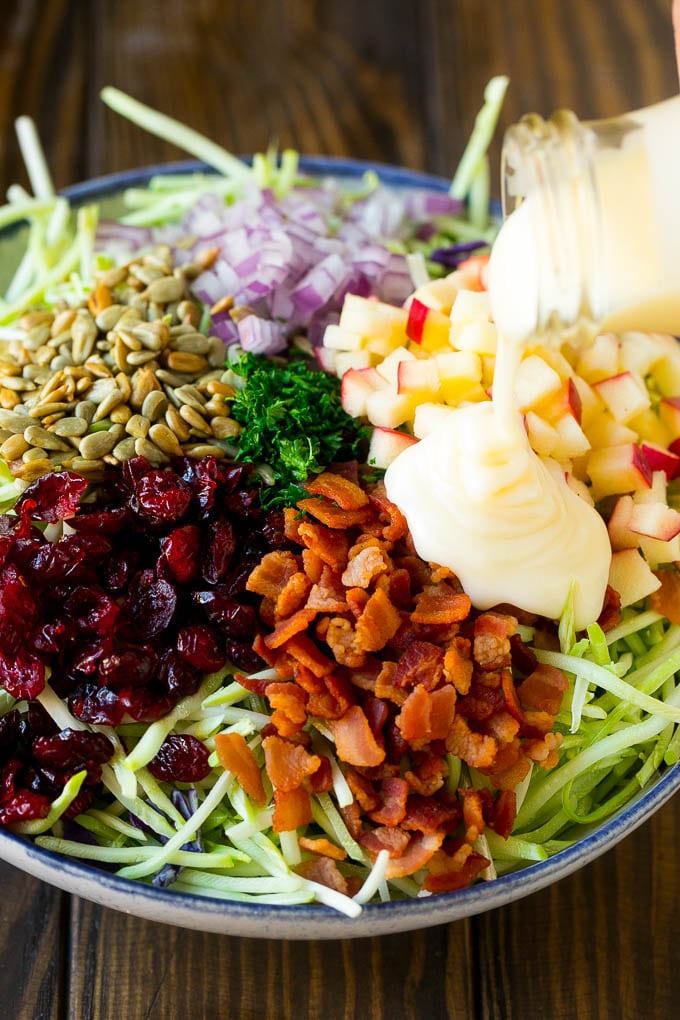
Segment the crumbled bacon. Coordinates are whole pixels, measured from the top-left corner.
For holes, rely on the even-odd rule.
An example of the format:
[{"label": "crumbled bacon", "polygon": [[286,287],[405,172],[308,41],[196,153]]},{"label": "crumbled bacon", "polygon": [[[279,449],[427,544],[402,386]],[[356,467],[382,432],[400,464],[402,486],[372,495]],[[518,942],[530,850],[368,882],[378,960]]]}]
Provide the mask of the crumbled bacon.
[{"label": "crumbled bacon", "polygon": [[338,868],[336,863],[328,855],[301,862],[294,870],[302,877],[325,886],[346,895],[348,894],[348,888],[347,881]]},{"label": "crumbled bacon", "polygon": [[[334,741],[334,754],[354,799],[340,810],[349,832],[373,858],[384,848],[391,854],[387,877],[409,876],[426,868],[425,889],[433,892],[457,889],[475,880],[489,862],[472,847],[487,825],[505,838],[512,831],[516,810],[515,790],[533,764],[547,769],[556,763],[561,738],[552,731],[567,683],[561,671],[539,664],[516,630],[520,613],[509,606],[477,613],[451,569],[419,559],[403,517],[388,499],[383,486],[362,487],[355,469],[323,473],[307,485],[308,497],[284,512],[284,533],[290,547],[269,553],[251,574],[247,588],[260,596],[261,633],[252,647],[277,674],[276,681],[243,680],[244,685],[267,698],[273,720],[263,731],[264,765],[275,792],[274,829],[279,832],[302,827],[311,820],[310,794],[333,789],[331,759],[315,751],[314,727]],[[337,889],[344,879],[334,863],[345,853],[325,839],[302,836],[299,845],[315,857],[303,863],[300,873]],[[490,789],[449,790],[447,752],[488,776]]]},{"label": "crumbled bacon", "polygon": [[234,732],[215,735],[215,749],[221,764],[225,770],[233,773],[239,784],[247,795],[256,805],[261,806],[267,802],[259,766],[252,751],[241,734]]},{"label": "crumbled bacon", "polygon": [[[650,596],[651,605],[654,610],[664,616],[676,625],[680,625],[680,572],[676,569],[663,569],[656,572],[656,576],[662,585],[654,592]],[[605,598],[605,608],[608,602]]]}]

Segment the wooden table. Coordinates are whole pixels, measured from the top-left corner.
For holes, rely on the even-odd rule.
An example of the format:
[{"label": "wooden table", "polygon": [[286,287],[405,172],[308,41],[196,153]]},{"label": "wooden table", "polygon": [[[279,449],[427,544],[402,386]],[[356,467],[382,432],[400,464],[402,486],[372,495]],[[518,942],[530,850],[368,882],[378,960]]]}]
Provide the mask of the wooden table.
[{"label": "wooden table", "polygon": [[[377,159],[449,175],[460,155],[489,76],[506,72],[513,80],[502,119],[505,126],[530,108],[546,114],[558,106],[572,106],[583,118],[612,115],[665,98],[677,91],[668,0],[264,0],[250,3],[225,0],[98,0],[3,0],[0,39],[0,186],[25,180],[12,131],[12,118],[23,112],[36,119],[58,187],[102,173],[175,158],[179,154],[109,113],[97,99],[100,87],[112,83],[201,130],[237,153],[262,150],[272,138],[305,152]],[[0,1017],[135,1020],[139,1018],[411,1018],[549,1018],[664,1018],[678,1015],[676,984],[680,959],[680,811],[676,800],[609,854],[558,885],[505,909],[425,932],[338,943],[262,942],[204,935],[149,923],[89,905],[0,864]]]}]

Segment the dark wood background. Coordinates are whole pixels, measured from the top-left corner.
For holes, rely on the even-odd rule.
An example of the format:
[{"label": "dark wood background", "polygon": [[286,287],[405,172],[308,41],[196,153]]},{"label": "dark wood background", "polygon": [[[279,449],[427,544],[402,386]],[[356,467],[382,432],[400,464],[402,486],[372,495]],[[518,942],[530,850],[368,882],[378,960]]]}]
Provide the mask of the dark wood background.
[{"label": "dark wood background", "polygon": [[[15,180],[25,182],[11,125],[24,112],[36,119],[58,187],[109,171],[173,159],[181,154],[110,114],[97,99],[100,87],[111,83],[190,124],[236,152],[261,151],[273,137],[304,152],[372,158],[450,175],[462,150],[488,77],[503,72],[512,77],[502,125],[532,108],[544,114],[568,105],[585,118],[614,115],[671,96],[678,88],[667,0],[240,0],[2,0],[0,35],[0,193]],[[0,863],[0,1016],[1,1020],[183,1018],[350,1020],[468,1018],[531,1020],[671,1018],[678,1015],[677,979],[680,962],[680,807],[672,801],[653,820],[604,857],[564,882],[512,906],[448,926],[380,939],[314,944],[258,941],[199,934],[148,923],[71,898]]]}]

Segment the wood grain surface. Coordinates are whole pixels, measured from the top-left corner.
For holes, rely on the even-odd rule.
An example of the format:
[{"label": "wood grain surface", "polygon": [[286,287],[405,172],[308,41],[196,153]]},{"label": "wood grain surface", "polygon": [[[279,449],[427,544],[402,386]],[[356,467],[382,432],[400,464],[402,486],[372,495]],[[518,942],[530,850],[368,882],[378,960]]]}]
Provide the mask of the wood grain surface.
[{"label": "wood grain surface", "polygon": [[[677,91],[668,0],[262,0],[3,0],[0,39],[0,190],[25,179],[11,125],[18,114],[35,117],[58,186],[112,171],[175,158],[181,154],[113,115],[97,99],[101,86],[112,83],[201,130],[235,152],[253,152],[274,139],[308,153],[356,156],[450,175],[460,155],[489,76],[505,72],[512,78],[502,126],[530,109],[546,114],[562,105],[587,118],[613,115],[663,99]],[[673,801],[611,853],[559,884],[513,905],[460,923],[381,939],[309,944],[217,937],[156,925],[75,900],[0,863],[0,1018],[98,1020],[201,1018],[368,1020],[488,1018],[492,1020],[629,1020],[677,1017],[677,981],[680,962],[680,808]]]}]

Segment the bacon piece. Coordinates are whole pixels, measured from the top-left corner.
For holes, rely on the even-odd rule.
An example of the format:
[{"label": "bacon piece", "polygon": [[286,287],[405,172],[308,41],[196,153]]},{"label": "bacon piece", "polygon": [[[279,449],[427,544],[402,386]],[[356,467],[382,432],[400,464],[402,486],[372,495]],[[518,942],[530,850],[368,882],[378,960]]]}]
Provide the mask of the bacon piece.
[{"label": "bacon piece", "polygon": [[353,510],[365,507],[369,504],[369,498],[360,486],[341,475],[326,471],[317,476],[313,481],[305,484],[306,491],[313,495],[323,496],[333,501],[344,510]]},{"label": "bacon piece", "polygon": [[275,614],[278,619],[289,617],[304,604],[312,584],[304,572],[294,573],[276,600],[275,607]]},{"label": "bacon piece", "polygon": [[502,689],[505,700],[507,710],[520,725],[524,718],[517,694],[517,690],[514,681],[511,670],[503,670],[501,681]]},{"label": "bacon piece", "polygon": [[459,701],[459,712],[466,718],[478,722],[482,722],[486,720],[495,712],[504,706],[504,696],[500,688],[500,680],[497,688],[483,683],[478,675],[473,681],[468,695]]},{"label": "bacon piece", "polygon": [[278,648],[285,644],[294,636],[306,630],[309,625],[316,615],[315,610],[305,608],[298,611],[291,616],[277,624],[273,632],[267,635],[264,640],[266,645],[270,648]]},{"label": "bacon piece", "polygon": [[469,650],[469,642],[465,639],[454,638],[445,651],[443,668],[445,681],[452,684],[461,695],[465,695],[469,692],[473,670],[473,663],[465,654],[465,649]]},{"label": "bacon piece", "polygon": [[408,742],[427,738],[430,731],[432,712],[432,704],[430,696],[423,685],[418,685],[409,695],[403,705],[397,720],[397,725],[404,739]]},{"label": "bacon piece", "polygon": [[306,778],[314,774],[320,766],[320,758],[316,755],[310,754],[301,746],[293,743],[278,736],[271,735],[262,740],[262,744],[265,755],[265,765],[267,773],[274,787],[278,790],[286,792],[292,791],[300,787]]},{"label": "bacon piece", "polygon": [[451,728],[456,708],[457,697],[455,689],[448,685],[431,692],[429,696],[431,705],[430,729],[428,735],[429,741],[445,740]]},{"label": "bacon piece", "polygon": [[443,650],[430,642],[417,640],[411,643],[398,661],[394,681],[395,685],[402,688],[421,685],[427,690],[432,690],[438,685],[443,676],[444,662],[445,655]]},{"label": "bacon piece", "polygon": [[650,597],[651,607],[675,624],[680,624],[680,574],[676,568],[656,571],[655,575],[661,583],[661,587],[652,593]]},{"label": "bacon piece", "polygon": [[331,529],[343,530],[355,525],[362,525],[369,521],[371,516],[371,510],[368,505],[357,509],[343,509],[335,505],[329,500],[323,497],[312,497],[300,500],[297,504],[298,508],[316,519]]},{"label": "bacon piece", "polygon": [[351,765],[372,767],[381,764],[385,758],[385,750],[377,741],[371,729],[365,714],[359,706],[355,705],[350,707],[341,719],[329,721],[329,725],[335,741],[337,753],[340,760]]},{"label": "bacon piece", "polygon": [[361,588],[352,588],[346,591],[347,606],[357,621],[360,618],[370,597],[367,591]]},{"label": "bacon piece", "polygon": [[368,812],[376,810],[379,806],[381,802],[379,796],[370,780],[354,769],[346,768],[344,772],[346,780],[355,799],[363,811]]},{"label": "bacon piece", "polygon": [[424,834],[418,833],[412,837],[408,846],[398,859],[389,861],[386,873],[386,878],[391,879],[411,875],[423,868],[431,859],[434,854],[440,847],[444,838],[444,832],[437,832]]},{"label": "bacon piece", "polygon": [[266,802],[266,795],[264,790],[260,768],[251,749],[242,735],[236,732],[215,734],[215,749],[221,764],[224,769],[234,774],[239,784],[251,800],[258,806],[263,806]]},{"label": "bacon piece", "polygon": [[375,578],[389,570],[389,565],[385,560],[381,550],[373,546],[366,546],[353,556],[350,550],[349,560],[341,579],[343,584],[348,587],[356,587],[367,589]]},{"label": "bacon piece", "polygon": [[524,714],[523,726],[521,731],[523,736],[535,738],[536,737],[540,738],[553,729],[554,721],[554,717],[551,713],[537,710],[526,710]]},{"label": "bacon piece", "polygon": [[428,865],[428,874],[425,879],[423,887],[428,891],[434,893],[450,892],[467,887],[489,866],[490,862],[482,855],[474,851],[469,844],[463,844],[455,854],[451,856],[444,851],[439,851],[433,856]]},{"label": "bacon piece", "polygon": [[409,792],[409,785],[405,780],[398,777],[383,779],[380,789],[381,802],[378,808],[368,812],[370,819],[380,825],[395,826],[400,825],[406,814],[407,799]]},{"label": "bacon piece", "polygon": [[387,498],[384,482],[379,482],[373,488],[370,494],[371,505],[379,512],[381,519],[387,519],[381,528],[382,537],[389,541],[395,542],[404,537],[408,532],[408,526],[405,518],[397,506]]},{"label": "bacon piece", "polygon": [[299,528],[305,519],[296,508],[285,508],[283,512],[284,522],[284,536],[288,541],[295,542],[302,544],[299,533]]},{"label": "bacon piece", "polygon": [[491,671],[511,667],[511,653],[510,638],[516,630],[517,622],[515,618],[490,612],[480,615],[475,621],[473,631],[473,656],[475,661],[481,669]]},{"label": "bacon piece", "polygon": [[334,662],[322,652],[307,635],[300,633],[286,641],[285,652],[303,666],[309,670],[317,677],[322,677],[332,672],[335,667]]},{"label": "bacon piece", "polygon": [[349,540],[346,535],[309,521],[303,521],[299,527],[299,533],[300,539],[305,546],[313,552],[326,564],[335,570],[343,570],[346,564],[349,548]]},{"label": "bacon piece", "polygon": [[398,610],[391,604],[387,596],[381,589],[377,589],[370,597],[356,626],[356,637],[358,646],[365,651],[377,651],[383,648],[398,629],[401,623],[401,617]]},{"label": "bacon piece", "polygon": [[370,695],[363,700],[362,706],[376,739],[381,739],[382,732],[389,717],[389,708],[386,703],[372,695]]},{"label": "bacon piece", "polygon": [[520,703],[524,709],[531,709],[548,712],[554,716],[559,712],[563,696],[568,687],[567,679],[562,671],[549,665],[539,664],[532,674],[524,680],[517,690]]},{"label": "bacon piece", "polygon": [[264,697],[266,693],[266,688],[271,681],[264,679],[252,679],[241,673],[235,673],[234,678],[239,684],[247,690],[259,696]]},{"label": "bacon piece", "polygon": [[557,751],[562,742],[562,738],[561,734],[551,732],[546,734],[542,739],[533,739],[524,741],[522,748],[527,757],[546,769],[553,768],[559,762]]},{"label": "bacon piece", "polygon": [[304,571],[312,584],[316,584],[320,581],[324,564],[323,560],[311,549],[305,547],[302,551],[302,559]]},{"label": "bacon piece", "polygon": [[489,823],[496,833],[500,836],[505,839],[511,834],[517,811],[517,796],[514,790],[503,790],[496,798],[493,805],[492,816]]},{"label": "bacon piece", "polygon": [[267,685],[266,696],[273,710],[272,721],[280,734],[285,737],[290,736],[302,729],[307,720],[307,696],[305,692],[298,684],[289,682],[274,682]]},{"label": "bacon piece", "polygon": [[483,832],[485,827],[485,822],[483,812],[483,801],[481,791],[471,788],[463,790],[463,819],[466,829],[466,841],[471,844],[474,843]]},{"label": "bacon piece", "polygon": [[404,776],[412,790],[423,797],[430,797],[440,789],[449,773],[449,769],[444,754],[431,754],[413,770],[407,770]]},{"label": "bacon piece", "polygon": [[360,841],[363,831],[360,808],[357,802],[354,801],[350,804],[340,808],[340,812],[347,828],[353,839]]},{"label": "bacon piece", "polygon": [[298,841],[300,848],[312,853],[339,861],[345,860],[347,856],[346,850],[332,843],[326,837],[316,838],[310,838],[302,836]]},{"label": "bacon piece", "polygon": [[437,585],[427,585],[422,593],[416,596],[416,608],[411,614],[411,619],[414,623],[429,624],[446,624],[458,622],[466,619],[470,613],[471,605],[469,597],[465,594],[454,591],[447,582],[442,582]]},{"label": "bacon piece", "polygon": [[519,723],[509,712],[501,711],[497,711],[488,719],[486,728],[491,735],[500,743],[510,743],[518,734],[520,727]]},{"label": "bacon piece", "polygon": [[[621,622],[621,598],[619,593],[608,584],[605,591],[603,607],[598,618],[597,622],[604,632],[611,630]],[[654,607],[654,595],[657,593],[652,593],[652,607]],[[676,605],[676,614],[680,619],[680,613],[678,613]],[[670,573],[669,571],[662,571],[663,574]],[[669,615],[665,613],[663,615]]]},{"label": "bacon piece", "polygon": [[336,613],[344,613],[348,609],[345,590],[338,574],[326,565],[323,565],[320,575],[317,581],[312,587],[307,601],[306,606],[321,612]]},{"label": "bacon piece", "polygon": [[355,632],[350,621],[341,617],[333,617],[330,621],[327,629],[325,639],[338,663],[351,668],[360,668],[365,664],[366,654],[358,645]]},{"label": "bacon piece", "polygon": [[401,822],[402,829],[410,831],[419,831],[423,833],[433,833],[443,830],[451,831],[460,821],[461,811],[458,803],[445,804],[431,797],[412,795],[407,800],[405,816]]},{"label": "bacon piece", "polygon": [[481,769],[497,789],[504,790],[514,789],[528,774],[531,764],[524,753],[519,739],[515,738],[510,744],[499,745],[495,760],[491,766]]},{"label": "bacon piece", "polygon": [[408,847],[410,840],[409,834],[396,827],[382,826],[366,832],[359,839],[360,844],[370,853],[376,855],[382,850],[387,850],[392,858],[399,858]]},{"label": "bacon piece", "polygon": [[272,824],[275,833],[292,831],[308,824],[312,821],[311,803],[309,794],[304,788],[296,788],[289,791],[274,789],[274,808]]},{"label": "bacon piece", "polygon": [[300,568],[298,559],[292,552],[276,550],[265,555],[249,576],[246,585],[247,590],[275,601],[286,586],[292,576],[298,572]]},{"label": "bacon piece", "polygon": [[299,876],[322,885],[341,893],[347,896],[348,890],[347,881],[339,870],[335,861],[326,856],[302,862],[293,869]]},{"label": "bacon piece", "polygon": [[497,740],[489,736],[473,732],[465,720],[460,714],[456,712],[446,742],[446,748],[450,752],[473,767],[486,768],[493,764],[498,748]]},{"label": "bacon piece", "polygon": [[328,792],[333,789],[333,779],[330,759],[324,755],[319,755],[320,761],[320,767],[309,778],[308,782],[311,792],[317,794],[319,793]]},{"label": "bacon piece", "polygon": [[396,687],[395,680],[397,664],[388,660],[382,663],[382,668],[376,680],[374,690],[376,697],[390,701],[400,706],[404,703],[407,697],[407,692]]}]

